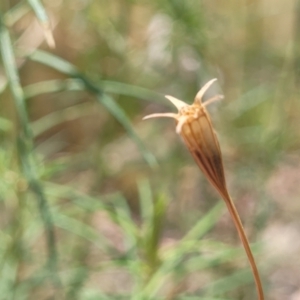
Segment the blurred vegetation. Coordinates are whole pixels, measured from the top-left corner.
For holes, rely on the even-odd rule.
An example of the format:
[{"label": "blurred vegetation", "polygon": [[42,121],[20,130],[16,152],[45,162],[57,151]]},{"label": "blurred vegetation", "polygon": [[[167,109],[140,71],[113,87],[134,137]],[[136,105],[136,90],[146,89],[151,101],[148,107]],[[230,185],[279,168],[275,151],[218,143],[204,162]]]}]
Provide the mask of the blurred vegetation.
[{"label": "blurred vegetation", "polygon": [[230,191],[241,215],[253,247],[264,284],[267,299],[300,299],[299,173],[300,119],[299,83],[300,65],[300,2],[296,0],[281,1],[261,0],[228,1],[90,0],[2,0],[0,4],[0,48],[1,54],[0,77],[0,217],[0,299],[81,299],[167,299],[194,300],[255,299],[256,293],[251,273],[233,225],[221,200],[209,185],[176,135],[172,120],[142,121],[142,117],[148,113],[171,110],[162,95],[169,94],[191,103],[197,91],[209,79],[217,77],[219,82],[207,92],[207,97],[220,93],[225,94],[225,100],[209,108],[220,139]]}]

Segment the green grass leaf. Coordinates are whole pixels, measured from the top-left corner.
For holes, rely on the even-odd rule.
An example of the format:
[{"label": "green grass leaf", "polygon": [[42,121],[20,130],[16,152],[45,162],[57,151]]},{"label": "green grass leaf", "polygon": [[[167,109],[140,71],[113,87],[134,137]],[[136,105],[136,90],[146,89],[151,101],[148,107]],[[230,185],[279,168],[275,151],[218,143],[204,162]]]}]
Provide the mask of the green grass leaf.
[{"label": "green grass leaf", "polygon": [[49,17],[48,16],[45,8],[42,2],[38,0],[27,0],[30,6],[31,6],[42,26],[44,31],[45,38],[49,46],[49,47],[53,48],[55,47],[55,43],[51,29]]},{"label": "green grass leaf", "polygon": [[98,102],[104,106],[121,124],[125,129],[127,133],[135,143],[140,151],[146,162],[152,167],[156,167],[157,163],[155,158],[151,152],[145,147],[143,142],[138,136],[135,131],[129,119],[121,107],[116,103],[114,99],[105,93],[104,93],[103,89],[96,85],[83,74],[80,73],[75,66],[68,62],[56,56],[46,52],[42,51],[36,51],[28,56],[35,61],[43,64],[53,68],[65,74],[70,76],[81,80],[85,87],[85,89],[95,95]]}]

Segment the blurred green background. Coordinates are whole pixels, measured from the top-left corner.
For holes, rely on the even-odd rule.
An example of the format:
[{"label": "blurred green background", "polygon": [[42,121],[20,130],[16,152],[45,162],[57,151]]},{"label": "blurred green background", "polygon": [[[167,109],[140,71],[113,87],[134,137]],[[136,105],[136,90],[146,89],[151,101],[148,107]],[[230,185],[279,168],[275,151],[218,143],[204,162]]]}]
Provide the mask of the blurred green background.
[{"label": "blurred green background", "polygon": [[[229,189],[243,221],[259,267],[267,299],[300,300],[300,166],[299,157],[300,135],[299,125],[300,23],[300,0],[258,0],[213,1],[179,0],[38,0],[18,1],[1,0],[0,129],[0,299],[70,299],[86,300],[127,299],[142,300],[155,299],[202,300],[256,299],[256,290],[246,257],[232,222],[222,201],[201,173],[175,131],[174,121],[165,119],[142,121],[143,115],[173,110],[162,95],[169,94],[190,103],[201,86],[213,77],[219,81],[207,92],[206,97],[221,93],[226,97],[223,101],[211,105],[209,109],[221,143]],[[48,28],[52,28],[56,47],[51,49],[51,35]]]}]

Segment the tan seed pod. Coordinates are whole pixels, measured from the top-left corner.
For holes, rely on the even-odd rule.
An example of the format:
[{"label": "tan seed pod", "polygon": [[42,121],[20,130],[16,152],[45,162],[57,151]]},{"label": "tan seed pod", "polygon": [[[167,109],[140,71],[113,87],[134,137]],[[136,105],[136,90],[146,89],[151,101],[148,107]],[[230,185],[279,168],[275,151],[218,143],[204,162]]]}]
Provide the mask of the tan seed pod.
[{"label": "tan seed pod", "polygon": [[181,135],[185,144],[191,153],[195,161],[206,177],[219,193],[225,202],[240,237],[249,261],[255,281],[259,300],[264,300],[263,290],[259,274],[247,237],[245,233],[238,213],[227,189],[221,152],[218,140],[208,113],[206,109],[206,105],[216,100],[223,98],[220,94],[202,104],[202,97],[207,90],[216,79],[212,79],[202,87],[196,96],[193,104],[189,105],[182,101],[171,96],[165,97],[174,104],[178,110],[178,114],[172,113],[159,113],[148,115],[142,119],[162,117],[168,117],[173,118],[177,121],[176,132]]}]

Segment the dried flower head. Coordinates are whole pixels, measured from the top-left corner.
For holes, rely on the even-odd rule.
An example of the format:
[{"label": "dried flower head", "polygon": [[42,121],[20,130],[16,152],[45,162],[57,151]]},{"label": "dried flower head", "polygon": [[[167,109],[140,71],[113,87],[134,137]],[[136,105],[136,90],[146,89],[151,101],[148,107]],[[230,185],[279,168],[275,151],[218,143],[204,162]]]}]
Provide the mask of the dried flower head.
[{"label": "dried flower head", "polygon": [[256,284],[258,295],[260,300],[264,299],[263,291],[259,275],[254,258],[252,253],[239,216],[234,204],[228,192],[226,184],[221,152],[218,140],[214,130],[208,113],[205,106],[213,101],[224,98],[219,94],[202,104],[202,98],[204,94],[216,79],[212,79],[202,87],[196,96],[193,104],[189,105],[182,101],[171,96],[165,97],[174,104],[178,110],[178,113],[159,113],[148,115],[144,119],[163,117],[168,117],[173,118],[177,121],[176,132],[181,135],[185,144],[189,150],[199,167],[207,178],[220,194],[225,202],[242,242],[250,263]]}]

